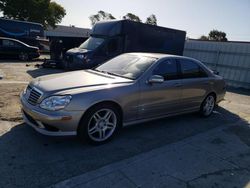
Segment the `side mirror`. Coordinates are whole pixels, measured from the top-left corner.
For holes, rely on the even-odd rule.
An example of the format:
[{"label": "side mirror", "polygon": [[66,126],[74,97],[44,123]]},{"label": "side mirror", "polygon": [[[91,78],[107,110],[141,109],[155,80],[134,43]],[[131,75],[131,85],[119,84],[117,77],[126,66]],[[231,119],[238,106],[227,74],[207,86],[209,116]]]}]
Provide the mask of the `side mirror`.
[{"label": "side mirror", "polygon": [[151,84],[156,83],[163,83],[164,82],[164,78],[162,76],[158,75],[153,75],[148,79],[147,83]]}]

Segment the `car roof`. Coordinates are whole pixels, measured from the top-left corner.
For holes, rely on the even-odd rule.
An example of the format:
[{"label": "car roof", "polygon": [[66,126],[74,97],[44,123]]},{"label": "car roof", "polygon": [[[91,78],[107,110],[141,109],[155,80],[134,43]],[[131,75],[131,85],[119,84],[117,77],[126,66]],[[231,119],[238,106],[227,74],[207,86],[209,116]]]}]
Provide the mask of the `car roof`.
[{"label": "car roof", "polygon": [[27,46],[31,46],[19,40],[13,38],[1,37],[0,36],[0,40],[9,40],[17,42],[23,44]]},{"label": "car roof", "polygon": [[140,56],[146,56],[156,58],[158,59],[170,57],[178,58],[182,58],[193,59],[188,57],[182,56],[169,54],[157,53],[141,52],[133,52],[131,53],[126,53],[128,54],[132,54]]},{"label": "car roof", "polygon": [[[158,59],[171,58],[171,57],[174,58],[183,59],[190,60],[194,61],[204,68],[209,75],[211,75],[211,69],[209,68],[204,64],[200,61],[196,59],[190,57],[182,56],[168,54],[158,53],[152,53],[138,52],[135,52],[131,53],[125,53],[128,54],[132,54],[140,56],[145,56],[154,58]],[[182,63],[181,61],[180,63]]]},{"label": "car roof", "polygon": [[13,38],[4,37],[0,37],[0,39],[9,40],[20,42],[22,42],[18,40]]},{"label": "car roof", "polygon": [[187,59],[195,61],[199,63],[202,63],[198,60],[190,57],[184,56],[175,55],[169,54],[157,53],[141,52],[132,52],[130,53],[125,53],[128,54],[132,54],[140,56],[146,56],[155,58],[159,59],[173,57],[171,58]]}]

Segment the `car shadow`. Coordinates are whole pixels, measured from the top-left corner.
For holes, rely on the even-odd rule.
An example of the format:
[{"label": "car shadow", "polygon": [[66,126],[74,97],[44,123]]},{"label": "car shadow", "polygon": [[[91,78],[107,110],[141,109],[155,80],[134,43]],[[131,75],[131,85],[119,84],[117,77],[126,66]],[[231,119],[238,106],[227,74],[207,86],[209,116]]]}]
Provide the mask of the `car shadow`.
[{"label": "car shadow", "polygon": [[0,58],[0,63],[27,63],[28,65],[28,63],[41,62],[39,63],[45,62],[43,61],[48,58],[43,57],[38,57],[40,58],[35,58],[31,60],[26,61],[22,61],[16,58]]},{"label": "car shadow", "polygon": [[34,78],[47,75],[60,73],[65,72],[64,70],[51,68],[44,68],[41,66],[40,65],[37,69],[29,70],[27,70],[27,72],[30,76]]},{"label": "car shadow", "polygon": [[24,123],[20,123],[4,134],[0,138],[0,166],[1,164],[0,172],[1,176],[0,187],[12,186],[17,185],[23,187],[44,187],[74,176],[93,170],[114,162],[129,158],[142,153],[173,143],[180,141],[184,139],[223,125],[229,125],[243,120],[237,115],[230,112],[225,109],[218,107],[209,118],[202,118],[196,113],[172,117],[140,124],[123,128],[122,132],[110,142],[103,145],[95,146],[80,142],[76,137],[52,137],[44,136],[36,132]]},{"label": "car shadow", "polygon": [[228,86],[227,91],[234,93],[245,95],[250,96],[250,89],[241,88],[229,87]]}]

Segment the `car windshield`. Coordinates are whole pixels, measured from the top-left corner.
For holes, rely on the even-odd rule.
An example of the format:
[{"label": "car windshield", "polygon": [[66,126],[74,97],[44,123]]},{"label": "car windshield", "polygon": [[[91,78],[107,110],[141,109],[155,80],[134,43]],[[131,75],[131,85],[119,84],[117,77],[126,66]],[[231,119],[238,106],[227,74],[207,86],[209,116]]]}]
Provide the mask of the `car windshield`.
[{"label": "car windshield", "polygon": [[134,80],[138,78],[158,59],[152,57],[130,54],[124,54],[119,56],[118,56],[97,67],[95,70],[101,72],[127,78],[132,79]]},{"label": "car windshield", "polygon": [[93,50],[95,49],[99,46],[104,42],[104,39],[103,38],[91,37],[89,38],[83,43],[78,47],[81,49]]}]

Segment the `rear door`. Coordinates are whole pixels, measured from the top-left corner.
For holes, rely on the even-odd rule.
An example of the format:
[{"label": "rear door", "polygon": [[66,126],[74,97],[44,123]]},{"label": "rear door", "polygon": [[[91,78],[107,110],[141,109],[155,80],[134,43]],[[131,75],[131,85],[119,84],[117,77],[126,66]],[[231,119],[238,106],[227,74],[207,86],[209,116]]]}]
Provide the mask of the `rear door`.
[{"label": "rear door", "polygon": [[176,61],[173,59],[169,59],[159,62],[158,64],[152,71],[148,76],[149,77],[153,75],[160,75],[164,77],[164,83],[158,83],[150,84],[145,82],[145,79],[141,84],[140,94],[140,98],[139,117],[143,119],[152,118],[178,112],[180,109],[181,89],[182,81],[180,77]]},{"label": "rear door", "polygon": [[15,45],[14,44],[13,42],[12,44],[11,41],[7,39],[3,39],[2,42],[1,52],[2,51],[1,53],[8,57],[12,55],[12,53],[11,44]]},{"label": "rear door", "polygon": [[6,39],[3,39],[2,42],[2,49],[4,54],[9,57],[13,57],[19,54],[19,51],[20,45],[18,45],[18,43],[14,41]]},{"label": "rear door", "polygon": [[195,61],[190,59],[181,58],[176,60],[178,62],[181,69],[182,79],[182,85],[183,83],[182,90],[182,99],[181,97],[182,108],[185,110],[192,110],[197,109],[199,108],[201,103],[206,95],[210,89],[210,85],[209,78],[207,74],[199,64]]}]

